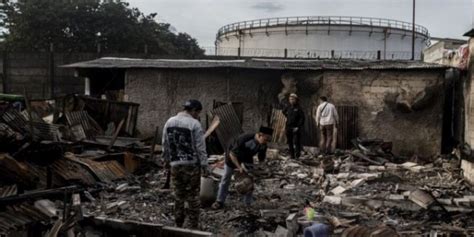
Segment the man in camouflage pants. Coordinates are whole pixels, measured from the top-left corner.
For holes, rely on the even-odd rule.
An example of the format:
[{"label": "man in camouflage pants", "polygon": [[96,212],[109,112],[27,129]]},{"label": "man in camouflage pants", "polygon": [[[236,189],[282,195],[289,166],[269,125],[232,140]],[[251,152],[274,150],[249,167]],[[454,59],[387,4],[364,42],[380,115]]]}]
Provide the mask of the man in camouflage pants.
[{"label": "man in camouflage pants", "polygon": [[[168,120],[165,125],[163,131],[163,156],[171,168],[171,175],[175,198],[175,222],[178,227],[183,227],[186,215],[187,214],[190,228],[195,229],[199,229],[199,222],[200,200],[199,198],[201,173],[207,176],[207,156],[204,135],[200,122],[198,121],[199,115],[202,110],[202,106],[200,102],[196,100],[189,100],[184,105],[184,110]],[[186,213],[185,206],[186,201],[189,207]]]}]

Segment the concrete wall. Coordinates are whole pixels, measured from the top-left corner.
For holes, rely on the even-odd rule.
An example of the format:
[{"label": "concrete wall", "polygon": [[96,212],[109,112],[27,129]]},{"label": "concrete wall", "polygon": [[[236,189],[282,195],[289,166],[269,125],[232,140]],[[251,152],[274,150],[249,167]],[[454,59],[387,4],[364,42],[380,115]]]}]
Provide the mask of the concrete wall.
[{"label": "concrete wall", "polygon": [[444,53],[445,47],[445,43],[444,41],[440,41],[423,50],[423,61],[425,62],[434,63],[443,64]]},{"label": "concrete wall", "polygon": [[[464,135],[465,143],[469,144],[472,150],[474,147],[474,82],[474,37],[471,37],[469,41],[470,62],[465,85],[464,89],[465,101],[465,133]],[[474,185],[474,160],[470,159],[471,160],[463,160],[462,165],[463,173],[466,180],[470,183]]]},{"label": "concrete wall", "polygon": [[463,171],[464,178],[472,185],[474,185],[474,163],[473,161],[463,160],[461,162],[461,167]]},{"label": "concrete wall", "polygon": [[470,70],[467,74],[467,77],[464,89],[465,101],[465,137],[465,142],[469,144],[473,149],[474,145],[474,83],[472,83],[474,80],[474,65],[473,67],[474,59],[474,38],[469,39],[470,64],[469,69]]},{"label": "concrete wall", "polygon": [[433,155],[440,152],[442,133],[442,115],[443,95],[442,91],[438,91],[438,96],[434,98],[427,107],[419,111],[408,113],[402,113],[385,101],[390,95],[405,94],[407,98],[412,97],[428,87],[442,84],[444,77],[443,72],[437,71],[407,71],[403,72],[391,71],[366,71],[364,72],[327,72],[324,76],[323,91],[325,91],[336,105],[346,105],[359,106],[359,132],[362,137],[375,138],[381,138],[394,143],[394,151],[399,154],[408,155],[412,154]]},{"label": "concrete wall", "polygon": [[465,69],[467,65],[463,61],[464,52],[466,52],[464,49],[466,42],[460,43],[462,42],[443,41],[439,41],[423,51],[423,61],[425,62],[441,64],[449,66],[458,68]]},{"label": "concrete wall", "polygon": [[[429,156],[440,152],[441,142],[443,93],[440,91],[427,107],[415,112],[407,113],[401,113],[385,102],[390,95],[404,94],[408,97],[419,93],[429,86],[442,85],[445,72],[437,70],[426,71],[338,71],[316,72],[297,72],[293,73],[298,83],[297,87],[302,106],[310,117],[318,104],[317,99],[322,94],[328,95],[336,105],[359,106],[359,133],[362,137],[379,138],[394,142],[394,149],[396,153],[407,155],[416,154]],[[138,128],[142,135],[152,135],[155,126],[163,126],[168,117],[175,114],[181,108],[181,104],[188,98],[195,98],[201,100],[204,104],[205,109],[211,108],[213,100],[243,102],[244,108],[244,130],[248,132],[253,131],[263,124],[267,123],[272,105],[276,103],[278,93],[283,89],[280,81],[281,71],[263,70],[216,69],[196,70],[171,70],[135,69],[126,71],[125,93],[129,96],[131,102],[140,103]],[[311,126],[307,126],[307,131],[316,132],[311,130]],[[315,122],[308,120],[308,125]]]},{"label": "concrete wall", "polygon": [[[213,100],[222,101],[244,102],[244,119],[243,128],[247,131],[253,131],[261,125],[266,124],[271,110],[271,104],[277,100],[276,96],[281,89],[279,83],[277,72],[254,72],[246,70],[237,70],[215,69],[199,71],[195,70],[144,70],[136,69],[126,71],[125,94],[129,96],[129,102],[140,103],[138,127],[139,131],[145,135],[153,134],[154,127],[158,126],[162,127],[168,118],[182,109],[182,104],[188,99],[192,98],[200,100],[203,104],[205,110],[212,109]],[[202,122],[205,123],[205,115],[202,115]]]}]

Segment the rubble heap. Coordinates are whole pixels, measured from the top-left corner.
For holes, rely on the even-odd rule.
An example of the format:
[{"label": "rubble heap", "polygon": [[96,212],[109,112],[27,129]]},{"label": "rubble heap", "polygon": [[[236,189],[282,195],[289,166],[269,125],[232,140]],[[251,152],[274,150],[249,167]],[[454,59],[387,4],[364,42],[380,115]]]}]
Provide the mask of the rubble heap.
[{"label": "rubble heap", "polygon": [[[53,235],[69,234],[86,235],[90,233],[101,236],[106,225],[117,233],[142,236],[144,232],[159,235],[167,232],[176,234],[185,231],[171,228],[174,224],[172,190],[164,187],[167,177],[166,172],[160,164],[160,150],[157,136],[144,139],[134,138],[135,106],[126,104],[122,106],[111,101],[82,98],[61,100],[63,110],[54,112],[52,119],[29,106],[26,110],[6,108],[0,119],[0,236],[29,232]],[[315,224],[326,226],[334,235],[347,236],[417,236],[431,234],[474,235],[474,190],[462,179],[459,159],[452,154],[423,160],[419,157],[400,157],[391,153],[391,143],[376,139],[355,139],[352,150],[339,150],[333,155],[320,155],[317,148],[306,147],[303,156],[297,160],[289,159],[285,149],[269,149],[266,162],[256,164],[251,173],[255,178],[254,201],[251,208],[245,207],[233,186],[223,209],[214,211],[204,205],[201,214],[201,229],[209,232],[192,232],[197,236],[209,236],[213,233],[222,236],[295,236],[303,233],[304,229]],[[223,155],[215,155],[210,158],[213,179],[218,180],[223,172]],[[231,136],[220,126],[217,135],[221,144],[227,144]],[[118,112],[108,116],[112,107]],[[221,124],[229,126],[222,116]],[[107,113],[101,112],[100,108],[106,108]],[[120,113],[128,115],[121,119]]]},{"label": "rubble heap", "polygon": [[[353,151],[342,152],[335,156],[318,157],[308,153],[299,160],[288,159],[283,153],[275,155],[276,151],[270,151],[268,160],[262,164],[258,164],[254,173],[258,177],[255,189],[255,201],[250,209],[245,207],[236,191],[231,188],[231,194],[224,209],[215,211],[207,207],[202,208],[201,225],[204,230],[230,236],[253,234],[273,236],[278,232],[300,231],[314,222],[324,223],[333,225],[335,234],[351,233],[356,227],[363,228],[371,233],[388,228],[403,236],[421,235],[433,231],[458,234],[466,234],[474,232],[473,209],[473,192],[460,176],[458,161],[454,159],[438,158],[432,163],[422,165],[414,162],[406,162],[399,164],[388,162],[378,166],[352,155]],[[135,177],[134,182],[120,183],[100,193],[96,201],[88,203],[85,207],[91,215],[173,225],[173,200],[170,190],[161,190],[166,176],[162,171],[151,170],[146,173]],[[303,208],[312,206],[317,212],[314,221],[309,221],[304,217]],[[214,164],[213,174],[219,177],[222,161]],[[290,227],[287,218],[294,213],[295,227]]]}]

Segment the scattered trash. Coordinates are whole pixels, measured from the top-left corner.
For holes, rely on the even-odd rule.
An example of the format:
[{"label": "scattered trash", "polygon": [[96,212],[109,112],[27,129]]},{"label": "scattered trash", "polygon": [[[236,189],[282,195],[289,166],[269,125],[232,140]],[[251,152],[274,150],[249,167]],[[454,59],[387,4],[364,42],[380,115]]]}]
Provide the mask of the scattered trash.
[{"label": "scattered trash", "polygon": [[[284,150],[269,149],[267,161],[259,163],[247,175],[235,175],[224,208],[217,211],[206,207],[216,199],[218,181],[223,174],[224,155],[210,156],[211,177],[202,179],[200,196],[203,205],[201,223],[202,229],[216,234],[270,236],[296,236],[303,233],[307,236],[386,236],[421,235],[428,233],[474,234],[474,192],[463,178],[459,163],[445,156],[433,157],[431,161],[400,157],[392,154],[392,143],[376,139],[358,139],[352,140],[354,150],[339,150],[333,155],[320,155],[318,149],[309,147],[298,160],[289,159]],[[173,205],[174,201],[167,171],[161,167],[161,150],[156,138],[142,139],[133,137],[137,104],[115,104],[117,103],[79,97],[82,106],[67,105],[53,117],[32,111],[25,113],[14,108],[7,108],[0,118],[2,149],[0,155],[0,235],[6,235],[15,230],[26,230],[33,224],[41,225],[50,233],[64,234],[67,229],[85,227],[86,220],[96,226],[106,224],[136,226],[133,228],[162,228],[171,231],[184,231],[170,228],[174,225]],[[227,144],[234,133],[241,131],[237,113],[230,104],[215,108],[212,114],[218,116],[220,121],[209,133],[216,132],[220,144]],[[125,118],[119,114],[107,115],[100,109],[104,104],[118,110],[118,106],[131,115]],[[251,191],[255,199],[250,208],[241,201],[242,195]],[[233,127],[232,131],[223,128]]]}]

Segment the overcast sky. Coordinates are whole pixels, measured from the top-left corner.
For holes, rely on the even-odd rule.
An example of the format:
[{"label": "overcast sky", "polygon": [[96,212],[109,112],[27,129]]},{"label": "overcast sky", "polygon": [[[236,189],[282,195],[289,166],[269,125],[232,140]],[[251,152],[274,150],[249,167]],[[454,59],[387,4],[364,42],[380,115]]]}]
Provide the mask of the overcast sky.
[{"label": "overcast sky", "polygon": [[[196,38],[201,46],[213,46],[217,30],[222,26],[230,23],[247,20],[272,17],[303,16],[328,16],[332,15],[341,16],[357,16],[386,18],[411,22],[412,12],[412,0],[127,0],[131,5],[146,13],[158,13],[157,20],[170,23],[178,32],[186,32]],[[416,23],[427,27],[430,32],[431,36],[438,37],[461,38],[464,33],[473,28],[474,0],[416,0]]]}]

